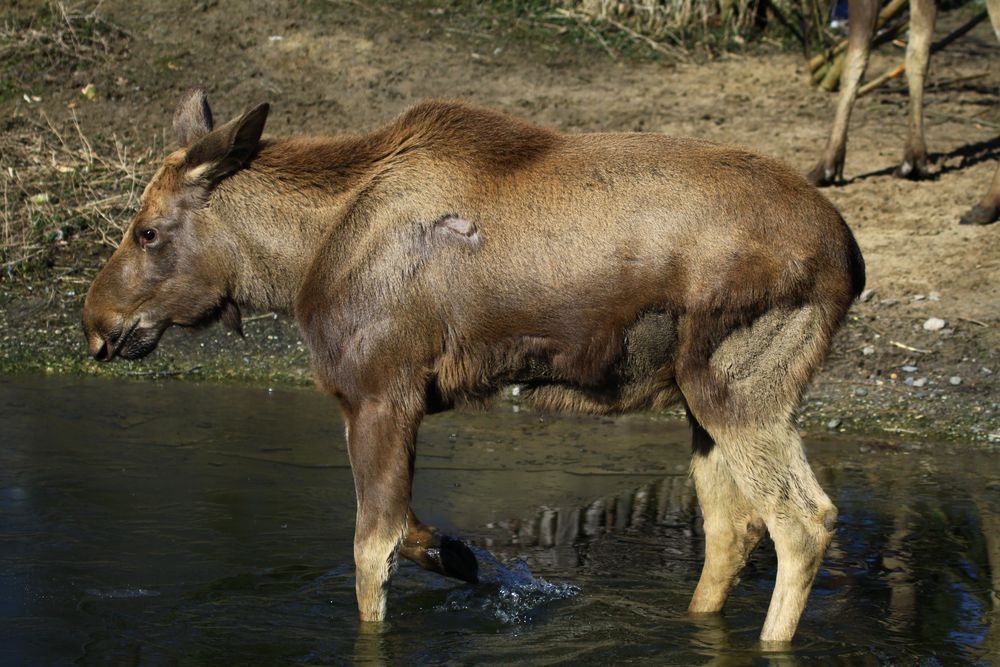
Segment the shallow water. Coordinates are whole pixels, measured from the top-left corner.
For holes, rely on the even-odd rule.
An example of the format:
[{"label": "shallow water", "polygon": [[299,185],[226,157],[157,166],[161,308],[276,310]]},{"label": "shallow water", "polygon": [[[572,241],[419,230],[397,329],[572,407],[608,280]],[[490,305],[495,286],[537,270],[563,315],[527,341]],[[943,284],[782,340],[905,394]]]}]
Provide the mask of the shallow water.
[{"label": "shallow water", "polygon": [[942,446],[864,446],[849,439],[809,444],[810,461],[840,511],[840,524],[790,652],[763,654],[755,646],[775,574],[774,550],[766,543],[756,552],[721,617],[690,618],[683,614],[698,574],[703,543],[687,475],[688,444],[684,423],[645,415],[611,419],[547,417],[528,412],[454,413],[428,418],[420,434],[414,507],[421,518],[476,542],[484,581],[473,587],[437,577],[404,562],[393,582],[388,626],[379,633],[360,633],[354,604],[351,552],[354,495],[337,408],[315,392],[172,383],[156,384],[8,377],[0,385],[0,664],[117,663],[457,663],[846,664],[955,664],[1000,661],[1000,622],[990,600],[1000,594],[1000,464],[997,455]]}]

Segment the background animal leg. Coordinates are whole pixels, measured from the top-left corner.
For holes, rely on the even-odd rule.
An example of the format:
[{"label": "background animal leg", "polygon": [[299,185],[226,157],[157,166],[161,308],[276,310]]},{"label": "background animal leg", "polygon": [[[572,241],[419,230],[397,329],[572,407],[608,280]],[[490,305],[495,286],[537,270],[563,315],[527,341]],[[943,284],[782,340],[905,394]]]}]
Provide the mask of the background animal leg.
[{"label": "background animal leg", "polygon": [[987,193],[980,202],[974,206],[961,217],[960,224],[969,224],[984,225],[993,223],[1000,219],[1000,165],[999,163],[990,187]]},{"label": "background animal leg", "polygon": [[472,551],[460,540],[442,534],[434,527],[420,522],[410,508],[407,520],[407,532],[399,553],[424,569],[472,583],[478,583],[478,562]]},{"label": "background animal leg", "polygon": [[689,607],[690,613],[712,613],[721,611],[729,593],[748,557],[764,535],[765,529],[763,521],[737,486],[719,449],[694,417],[689,415],[693,434],[693,455],[691,468],[704,521],[705,543],[705,559],[700,578]]},{"label": "background animal leg", "polygon": [[923,94],[926,74],[928,69],[930,48],[937,10],[934,0],[910,0],[910,23],[905,65],[909,92],[909,119],[908,136],[902,161],[893,174],[898,177],[916,180],[927,176],[927,154],[924,135]]},{"label": "background animal leg", "polygon": [[875,0],[849,0],[849,28],[848,45],[843,72],[841,76],[840,93],[833,126],[830,137],[820,160],[807,175],[808,182],[820,187],[842,180],[846,151],[847,133],[850,117],[857,94],[861,78],[866,68],[869,56],[871,41],[877,17],[879,3]]},{"label": "background animal leg", "polygon": [[[990,188],[981,201],[962,216],[959,224],[975,224],[982,225],[992,223],[1000,219],[1000,164],[998,164]],[[987,0],[987,8],[995,34],[1000,40],[1000,0]]]}]

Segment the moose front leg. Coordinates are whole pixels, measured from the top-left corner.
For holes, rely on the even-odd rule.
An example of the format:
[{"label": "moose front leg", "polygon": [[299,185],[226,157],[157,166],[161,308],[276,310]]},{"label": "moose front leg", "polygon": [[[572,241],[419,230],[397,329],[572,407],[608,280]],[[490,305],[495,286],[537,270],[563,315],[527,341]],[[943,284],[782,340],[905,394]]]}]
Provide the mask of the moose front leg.
[{"label": "moose front leg", "polygon": [[348,415],[347,442],[356,489],[357,507],[354,553],[356,569],[356,592],[361,620],[378,622],[385,619],[387,592],[390,578],[396,567],[397,554],[407,532],[407,520],[411,491],[416,434],[421,415],[412,414],[387,400],[368,399],[352,410],[345,410]]}]

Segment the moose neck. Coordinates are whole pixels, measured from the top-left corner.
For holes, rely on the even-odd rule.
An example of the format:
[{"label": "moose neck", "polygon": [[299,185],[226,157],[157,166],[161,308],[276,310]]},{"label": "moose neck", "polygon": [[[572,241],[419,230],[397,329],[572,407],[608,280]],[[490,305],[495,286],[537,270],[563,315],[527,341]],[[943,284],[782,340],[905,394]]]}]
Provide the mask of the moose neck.
[{"label": "moose neck", "polygon": [[338,223],[355,190],[367,180],[377,159],[367,138],[343,138],[307,138],[263,143],[259,152],[248,167],[219,184],[209,202],[209,211],[221,224],[222,232],[214,237],[227,239],[227,254],[233,261],[226,268],[231,299],[248,310],[290,312],[314,256],[332,227]]}]

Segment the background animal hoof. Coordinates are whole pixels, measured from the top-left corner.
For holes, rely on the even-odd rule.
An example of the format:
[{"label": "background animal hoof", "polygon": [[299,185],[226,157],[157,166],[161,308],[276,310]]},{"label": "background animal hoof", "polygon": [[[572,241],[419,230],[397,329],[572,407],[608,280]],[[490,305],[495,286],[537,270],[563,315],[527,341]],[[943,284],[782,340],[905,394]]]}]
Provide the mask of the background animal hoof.
[{"label": "background animal hoof", "polygon": [[471,583],[478,583],[478,575],[479,567],[477,559],[471,549],[460,540],[447,536],[441,536],[439,556],[443,574]]},{"label": "background animal hoof", "polygon": [[977,205],[960,217],[959,225],[987,225],[996,222],[1000,214],[1000,209],[996,208],[991,209]]},{"label": "background animal hoof", "polygon": [[894,170],[893,175],[897,178],[916,181],[926,179],[929,175],[926,165],[916,162],[904,161]]},{"label": "background animal hoof", "polygon": [[833,168],[829,168],[820,163],[806,174],[806,178],[809,183],[816,187],[824,187],[834,184],[836,176],[837,170]]}]

